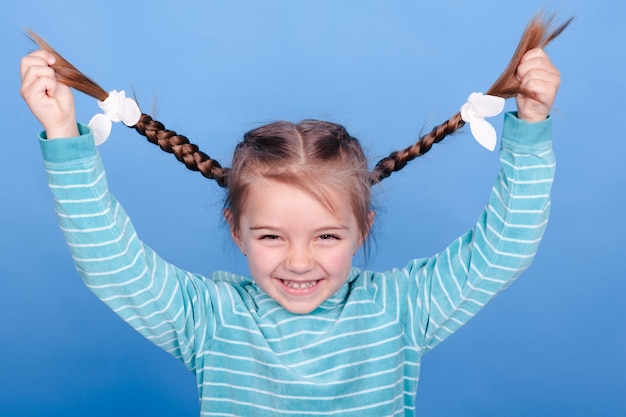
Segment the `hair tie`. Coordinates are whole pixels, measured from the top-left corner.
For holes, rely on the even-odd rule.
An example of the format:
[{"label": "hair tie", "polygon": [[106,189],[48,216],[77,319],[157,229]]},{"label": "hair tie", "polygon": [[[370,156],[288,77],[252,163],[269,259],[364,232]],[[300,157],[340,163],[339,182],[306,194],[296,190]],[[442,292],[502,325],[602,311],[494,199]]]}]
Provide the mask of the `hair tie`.
[{"label": "hair tie", "polygon": [[131,127],[137,124],[141,116],[141,112],[136,102],[131,98],[127,98],[124,90],[120,91],[112,90],[104,101],[98,101],[98,105],[105,112],[94,115],[87,125],[92,129],[95,143],[99,145],[106,141],[111,131],[112,126],[112,122],[118,122],[122,121],[125,125]]},{"label": "hair tie", "polygon": [[470,129],[476,141],[484,147],[491,151],[495,149],[497,138],[495,128],[484,118],[495,116],[503,111],[505,103],[505,99],[501,97],[489,95],[484,95],[481,93],[475,92],[470,94],[466,103],[461,107],[460,111],[462,120],[470,125]]}]

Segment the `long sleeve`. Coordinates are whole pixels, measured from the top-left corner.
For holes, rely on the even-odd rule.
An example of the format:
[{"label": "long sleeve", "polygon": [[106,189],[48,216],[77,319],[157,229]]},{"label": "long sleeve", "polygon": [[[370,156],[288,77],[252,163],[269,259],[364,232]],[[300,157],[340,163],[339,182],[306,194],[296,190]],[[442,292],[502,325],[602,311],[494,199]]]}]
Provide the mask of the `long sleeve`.
[{"label": "long sleeve", "polygon": [[169,265],[139,240],[124,210],[108,190],[104,171],[90,134],[83,126],[81,137],[40,142],[58,218],[76,265],[87,286],[128,323],[153,342],[180,359],[197,375],[202,415],[245,415],[266,416],[282,414],[309,416],[413,415],[422,354],[449,336],[531,264],[546,226],[550,203],[549,194],[555,168],[551,147],[551,121],[531,125],[507,115],[500,154],[502,167],[486,209],[475,226],[436,257],[411,261],[406,267],[386,273],[353,270],[343,288],[310,315],[294,315],[281,308],[248,278],[216,273],[211,281]]},{"label": "long sleeve", "polygon": [[203,277],[191,274],[163,261],[157,254],[139,240],[131,222],[118,201],[109,193],[104,169],[88,128],[79,124],[81,136],[76,138],[48,140],[41,138],[40,144],[50,188],[54,196],[55,208],[60,227],[70,248],[76,267],[88,288],[114,311],[144,336],[185,363],[190,370],[195,370],[195,352],[212,330],[210,292],[211,287]]},{"label": "long sleeve", "polygon": [[402,294],[410,294],[411,299],[405,299],[395,306],[396,313],[404,316],[405,328],[415,344],[423,351],[428,351],[453,333],[475,315],[491,299],[506,288],[530,266],[537,251],[548,221],[550,205],[550,193],[555,171],[555,164],[551,139],[551,120],[531,124],[518,119],[512,114],[506,114],[500,153],[501,169],[490,195],[488,204],[473,228],[458,238],[443,251],[430,259],[416,259],[405,268],[392,271],[393,281],[407,287],[397,289]]}]

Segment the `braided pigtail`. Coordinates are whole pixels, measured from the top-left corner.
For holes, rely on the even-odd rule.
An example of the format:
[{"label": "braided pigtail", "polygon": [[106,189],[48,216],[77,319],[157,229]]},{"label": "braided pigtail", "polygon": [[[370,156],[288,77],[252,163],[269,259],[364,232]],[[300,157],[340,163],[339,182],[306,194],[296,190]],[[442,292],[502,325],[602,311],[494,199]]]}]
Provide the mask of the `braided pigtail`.
[{"label": "braided pigtail", "polygon": [[[197,145],[190,143],[188,138],[173,131],[166,129],[162,123],[154,120],[149,115],[142,113],[138,122],[134,125],[129,127],[133,128],[150,142],[157,145],[163,150],[169,153],[173,153],[178,160],[184,163],[188,169],[201,172],[204,177],[215,180],[222,187],[227,187],[227,181],[229,169],[221,167],[220,163],[198,149]],[[42,49],[54,55],[56,62],[52,67],[55,71],[59,82],[77,90],[102,102],[109,98],[109,93],[85,75],[63,57],[38,35],[30,30],[27,30],[27,35]]]},{"label": "braided pigtail", "polygon": [[142,113],[139,121],[133,126],[136,131],[147,138],[148,141],[159,146],[163,151],[174,154],[179,161],[184,163],[187,168],[194,171],[199,171],[204,177],[215,180],[219,186],[226,188],[229,169],[221,166],[219,162],[211,158],[206,154],[199,150],[198,146],[190,142],[186,136],[180,135],[174,131],[167,129],[161,122],[154,120],[148,115]]},{"label": "braided pigtail", "polygon": [[433,144],[437,143],[460,128],[466,123],[462,120],[460,113],[458,113],[446,121],[432,129],[428,134],[424,135],[414,144],[402,150],[393,152],[378,162],[371,173],[371,184],[375,184],[390,176],[392,172],[398,171],[405,167],[407,163],[419,156],[421,156],[430,150]]},{"label": "braided pigtail", "polygon": [[[528,51],[535,48],[543,48],[563,32],[573,19],[569,19],[554,30],[550,30],[555,15],[545,18],[540,12],[527,25],[514,54],[505,70],[485,94],[506,98],[514,97],[519,94],[532,97],[532,93],[520,88],[520,83],[516,76],[516,71],[523,56]],[[439,142],[465,125],[460,112],[459,112],[427,134],[423,136],[414,144],[402,150],[393,152],[388,156],[379,161],[371,173],[371,183],[375,184],[390,176],[392,172],[398,171],[405,167],[407,163],[415,158],[424,154],[430,150],[433,144]]]}]

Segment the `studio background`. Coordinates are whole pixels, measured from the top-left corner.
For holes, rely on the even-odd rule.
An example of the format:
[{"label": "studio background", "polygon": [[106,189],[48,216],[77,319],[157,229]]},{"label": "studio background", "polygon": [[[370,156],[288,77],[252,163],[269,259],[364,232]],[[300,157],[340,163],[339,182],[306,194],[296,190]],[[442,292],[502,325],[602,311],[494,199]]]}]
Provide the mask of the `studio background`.
[{"label": "studio background", "polygon": [[[557,165],[551,221],[535,262],[524,276],[449,340],[424,357],[417,406],[419,416],[626,416],[626,315],[625,230],[626,147],[622,101],[626,92],[624,51],[626,3],[603,0],[522,1],[290,1],[49,1],[21,0],[0,4],[0,119],[5,129],[0,169],[0,416],[198,416],[196,381],[183,365],[145,340],[93,296],[82,284],[57,226],[36,139],[41,128],[19,96],[19,59],[35,47],[24,34],[26,26],[37,32],[106,90],[124,90],[136,96],[143,109],[228,166],[235,145],[247,130],[275,120],[325,119],[341,123],[362,142],[372,162],[415,141],[421,134],[455,114],[472,91],[485,91],[505,67],[528,20],[540,9],[559,10],[557,23],[575,15],[575,21],[547,50],[562,74],[562,85],[552,114]],[[99,148],[107,168],[110,188],[127,210],[143,240],[168,261],[205,276],[217,269],[245,272],[245,261],[231,242],[221,215],[223,193],[216,184],[191,171],[131,130],[116,124],[108,141]],[[465,128],[384,182],[376,193],[376,240],[367,268],[382,270],[404,265],[410,258],[431,256],[473,225],[485,204],[498,169],[497,155],[479,147]],[[85,123],[99,110],[94,99],[76,94],[77,118]],[[503,118],[491,119],[500,133]]]}]

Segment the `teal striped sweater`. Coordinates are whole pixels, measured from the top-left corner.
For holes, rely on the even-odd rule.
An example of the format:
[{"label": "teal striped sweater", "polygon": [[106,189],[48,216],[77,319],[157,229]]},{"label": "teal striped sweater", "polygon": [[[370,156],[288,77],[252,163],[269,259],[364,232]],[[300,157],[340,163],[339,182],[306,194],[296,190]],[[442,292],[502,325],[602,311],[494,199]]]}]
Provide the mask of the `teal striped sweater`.
[{"label": "teal striped sweater", "polygon": [[166,262],[140,240],[124,210],[108,189],[105,174],[90,132],[81,124],[81,137],[47,141],[42,134],[40,144],[60,226],[66,238],[77,269],[91,291],[146,338],[181,360],[197,377],[201,416],[413,416],[422,355],[456,331],[531,264],[546,226],[555,165],[551,145],[551,120],[530,125],[507,113],[505,117],[500,155],[502,167],[486,208],[474,228],[456,239],[447,249],[432,258],[411,260],[405,267],[382,273],[353,269],[345,285],[315,311],[306,315],[293,315],[263,293],[251,278],[218,271],[208,278],[188,272]]}]

